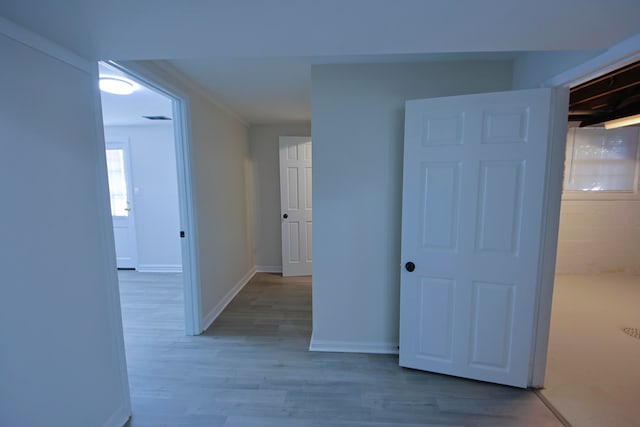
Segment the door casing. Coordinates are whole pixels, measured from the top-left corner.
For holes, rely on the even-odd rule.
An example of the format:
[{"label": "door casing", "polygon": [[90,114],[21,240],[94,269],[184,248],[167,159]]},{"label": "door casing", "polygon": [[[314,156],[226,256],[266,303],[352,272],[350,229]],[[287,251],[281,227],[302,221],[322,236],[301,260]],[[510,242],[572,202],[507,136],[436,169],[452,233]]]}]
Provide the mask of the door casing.
[{"label": "door casing", "polygon": [[123,65],[113,61],[104,61],[125,73],[134,80],[164,95],[172,100],[173,109],[174,138],[176,155],[178,186],[178,196],[180,223],[180,232],[184,232],[184,236],[181,240],[184,297],[185,329],[186,335],[198,335],[203,332],[201,309],[200,281],[198,260],[197,227],[195,212],[195,203],[192,189],[191,156],[190,152],[191,138],[189,124],[188,96],[177,88],[173,86],[171,82],[151,72],[143,66],[133,63]]},{"label": "door casing", "polygon": [[[566,140],[564,145],[550,147],[549,156],[547,163],[547,194],[548,205],[544,209],[545,218],[543,242],[541,248],[543,252],[540,273],[543,279],[543,283],[538,292],[538,300],[536,309],[537,317],[534,346],[533,364],[530,382],[530,386],[534,388],[541,388],[544,383],[544,376],[547,363],[548,343],[552,303],[553,283],[555,272],[555,260],[557,248],[560,203],[564,170],[565,150]],[[613,46],[603,53],[575,67],[560,73],[543,82],[540,86],[551,88],[564,88],[568,92],[569,88],[608,73],[640,59],[640,33]],[[566,127],[556,124],[553,128],[554,138],[566,139]]]}]

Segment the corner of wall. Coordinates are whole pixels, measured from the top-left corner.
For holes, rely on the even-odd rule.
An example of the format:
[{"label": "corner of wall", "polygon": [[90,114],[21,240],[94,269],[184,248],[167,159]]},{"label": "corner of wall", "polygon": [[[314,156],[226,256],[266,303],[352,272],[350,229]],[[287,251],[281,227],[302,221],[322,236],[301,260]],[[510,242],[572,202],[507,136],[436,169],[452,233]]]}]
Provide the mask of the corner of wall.
[{"label": "corner of wall", "polygon": [[103,427],[121,427],[125,425],[131,418],[132,413],[130,407],[126,406],[122,406],[115,411],[111,416],[103,425]]},{"label": "corner of wall", "polygon": [[252,267],[225,295],[203,318],[201,323],[202,325],[202,332],[207,330],[220,315],[233,299],[256,274],[256,268]]},{"label": "corner of wall", "polygon": [[282,273],[282,265],[272,266],[256,265],[255,269],[257,273]]}]

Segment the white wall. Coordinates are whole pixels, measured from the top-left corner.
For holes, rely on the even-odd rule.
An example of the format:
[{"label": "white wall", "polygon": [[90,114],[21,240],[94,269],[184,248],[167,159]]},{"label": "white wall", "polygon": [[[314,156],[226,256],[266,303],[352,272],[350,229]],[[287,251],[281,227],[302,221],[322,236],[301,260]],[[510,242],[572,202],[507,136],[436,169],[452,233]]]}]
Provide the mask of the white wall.
[{"label": "white wall", "polygon": [[448,63],[402,64],[321,65],[312,67],[312,117],[314,201],[313,330],[312,348],[351,351],[394,352],[398,343],[402,169],[404,101],[410,99],[506,90],[512,87],[512,62],[452,62]]},{"label": "white wall", "polygon": [[173,124],[169,121],[142,126],[105,126],[105,141],[110,142],[129,142],[133,194],[133,206],[135,215],[138,262],[138,271],[180,271],[182,262],[179,233],[180,227],[178,204],[178,194]]},{"label": "white wall", "polygon": [[[0,163],[2,206],[0,213],[0,264],[2,272],[0,297],[0,426],[121,426],[130,413],[130,408],[115,267],[115,255],[110,222],[103,136],[98,112],[97,67],[74,57],[82,70],[2,35],[4,31],[29,43],[39,39],[0,20],[0,49],[2,60],[0,71]],[[74,56],[43,41],[47,50],[55,50],[70,59]]]},{"label": "white wall", "polygon": [[189,120],[191,176],[195,213],[197,248],[196,256],[198,261],[202,319],[203,327],[207,326],[219,313],[252,274],[254,265],[251,219],[251,193],[249,159],[248,126],[232,113],[208,98],[201,89],[161,63],[147,62],[123,62],[125,66],[165,85],[168,90],[172,90],[187,101]]},{"label": "white wall", "polygon": [[562,200],[556,269],[556,274],[586,274],[617,273],[640,274],[640,200],[602,200],[598,201],[576,200]]},{"label": "white wall", "polygon": [[514,61],[513,78],[513,89],[523,89],[538,88],[545,81],[565,71],[580,65],[602,53],[602,51],[545,51],[541,52],[533,52],[521,53],[518,58]]},{"label": "white wall", "polygon": [[245,161],[248,157],[248,139],[246,126],[220,108],[204,99],[192,97],[190,103],[192,147],[191,155],[194,193],[197,209],[198,252],[200,271],[202,311],[205,318],[222,302],[230,291],[250,272],[254,265],[249,239],[246,188]]},{"label": "white wall", "polygon": [[249,130],[250,152],[254,177],[254,220],[255,240],[254,247],[255,261],[258,270],[267,271],[281,271],[282,267],[281,222],[279,171],[279,136],[311,136],[311,126],[309,122],[299,123],[259,125],[252,125]]}]

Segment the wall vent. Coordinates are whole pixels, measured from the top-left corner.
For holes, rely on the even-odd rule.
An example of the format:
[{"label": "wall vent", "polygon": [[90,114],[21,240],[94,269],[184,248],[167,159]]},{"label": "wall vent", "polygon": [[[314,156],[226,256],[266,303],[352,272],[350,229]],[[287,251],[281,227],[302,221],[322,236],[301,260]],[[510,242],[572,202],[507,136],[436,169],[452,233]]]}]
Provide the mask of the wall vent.
[{"label": "wall vent", "polygon": [[172,120],[171,118],[166,116],[160,115],[152,115],[148,116],[141,116],[149,120]]}]

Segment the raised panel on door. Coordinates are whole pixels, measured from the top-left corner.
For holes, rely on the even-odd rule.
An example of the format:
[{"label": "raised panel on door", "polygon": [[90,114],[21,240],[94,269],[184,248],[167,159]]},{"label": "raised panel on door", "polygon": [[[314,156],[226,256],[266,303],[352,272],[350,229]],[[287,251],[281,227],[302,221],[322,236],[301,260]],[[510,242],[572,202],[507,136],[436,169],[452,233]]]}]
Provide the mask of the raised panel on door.
[{"label": "raised panel on door", "polygon": [[438,163],[426,162],[421,165],[421,189],[420,194],[422,198],[419,217],[421,243],[421,247],[437,250],[447,250],[456,251],[458,243],[459,202],[460,194],[460,162],[444,162]]},{"label": "raised panel on door", "polygon": [[[406,102],[402,219],[400,321],[400,365],[413,368],[522,387],[527,386],[530,375],[536,299],[538,283],[547,151],[549,144],[552,90],[542,89],[411,101]],[[415,265],[413,272],[405,266],[409,261]]]},{"label": "raised panel on door", "polygon": [[306,257],[307,262],[312,262],[313,257],[312,256],[312,221],[307,221],[305,224],[306,233],[305,237],[306,249]]},{"label": "raised panel on door", "polygon": [[447,363],[453,362],[453,326],[455,315],[455,281],[451,279],[428,277],[420,277],[415,298],[416,309],[419,326],[417,345],[418,358],[431,359]]},{"label": "raised panel on door", "polygon": [[280,137],[280,175],[281,197],[282,262],[283,276],[311,275],[312,263],[311,249],[312,243],[312,167],[311,160],[312,154],[310,137]]},{"label": "raised panel on door", "polygon": [[288,262],[293,263],[298,263],[301,261],[300,242],[300,224],[297,222],[293,222],[289,221],[286,225],[288,229],[289,245],[288,257]]},{"label": "raised panel on door", "polygon": [[472,281],[471,320],[470,351],[468,363],[472,366],[484,369],[507,372],[509,368],[510,354],[513,339],[514,303],[515,286],[510,284],[491,283]]},{"label": "raised panel on door", "polygon": [[310,166],[304,168],[305,200],[304,208],[310,210],[312,209],[312,169]]},{"label": "raised panel on door", "polygon": [[525,143],[529,134],[528,130],[529,122],[529,106],[524,106],[511,105],[511,106],[500,108],[488,108],[483,110],[482,125],[482,144],[504,144]]},{"label": "raised panel on door", "polygon": [[480,171],[478,197],[476,236],[476,250],[479,251],[508,253],[516,255],[518,251],[521,231],[523,187],[525,168],[524,161],[486,161],[482,160],[479,167]]},{"label": "raised panel on door", "polygon": [[299,198],[300,194],[299,189],[299,172],[298,167],[288,167],[286,171],[287,175],[286,179],[287,179],[286,203],[285,205],[287,210],[290,211],[298,210],[300,207]]}]

